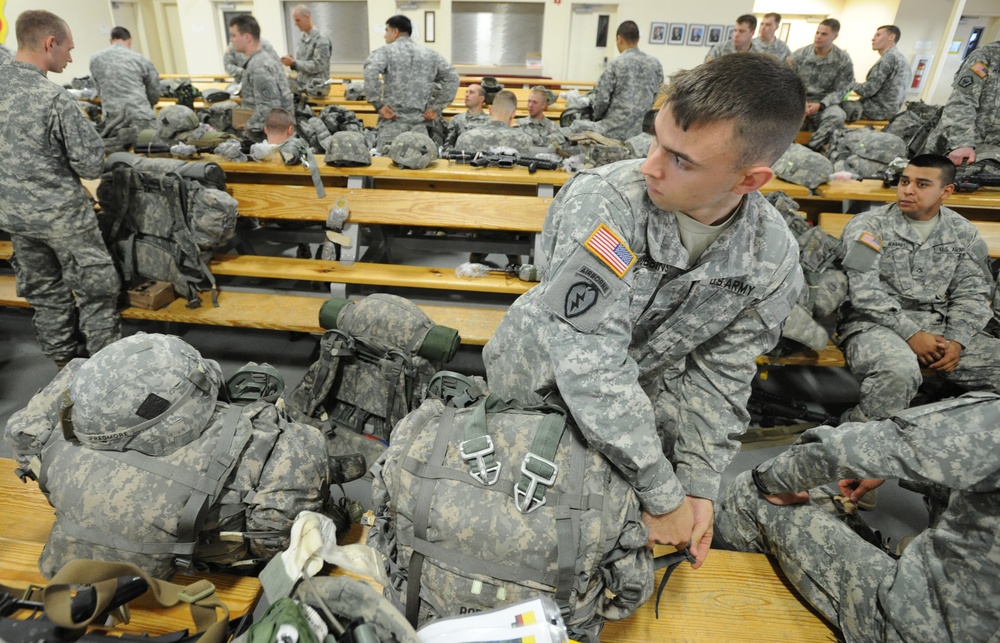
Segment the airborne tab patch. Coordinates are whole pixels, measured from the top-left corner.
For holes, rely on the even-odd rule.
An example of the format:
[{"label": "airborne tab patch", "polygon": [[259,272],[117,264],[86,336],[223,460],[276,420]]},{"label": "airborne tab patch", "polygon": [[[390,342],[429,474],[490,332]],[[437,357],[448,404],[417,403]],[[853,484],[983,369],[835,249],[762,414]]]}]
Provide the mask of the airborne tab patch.
[{"label": "airborne tab patch", "polygon": [[636,257],[620,237],[604,224],[600,224],[585,242],[585,247],[616,274],[620,277],[624,276],[635,262]]},{"label": "airborne tab patch", "polygon": [[876,251],[880,251],[882,247],[882,243],[880,239],[870,232],[864,231],[857,240],[859,242],[871,248]]}]

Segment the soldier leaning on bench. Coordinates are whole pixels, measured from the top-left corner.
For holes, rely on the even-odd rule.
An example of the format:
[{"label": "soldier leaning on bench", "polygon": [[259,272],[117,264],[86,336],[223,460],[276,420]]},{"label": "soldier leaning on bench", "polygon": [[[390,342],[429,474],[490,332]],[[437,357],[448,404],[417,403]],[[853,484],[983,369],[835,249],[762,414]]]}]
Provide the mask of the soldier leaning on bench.
[{"label": "soldier leaning on bench", "polygon": [[801,82],[785,64],[766,54],[726,56],[673,76],[655,124],[656,138],[648,159],[623,161],[579,173],[556,197],[545,221],[542,242],[551,265],[545,278],[513,304],[482,353],[493,393],[531,405],[547,401],[565,406],[589,444],[606,455],[639,494],[652,542],[691,548],[699,567],[710,550],[714,499],[718,497],[722,471],[740,449],[735,437],[745,432],[749,419],[745,406],[756,371],[755,358],[775,346],[783,323],[803,286],[797,246],[781,216],[757,190],[773,177],[771,166],[794,139],[804,115],[805,94]]}]

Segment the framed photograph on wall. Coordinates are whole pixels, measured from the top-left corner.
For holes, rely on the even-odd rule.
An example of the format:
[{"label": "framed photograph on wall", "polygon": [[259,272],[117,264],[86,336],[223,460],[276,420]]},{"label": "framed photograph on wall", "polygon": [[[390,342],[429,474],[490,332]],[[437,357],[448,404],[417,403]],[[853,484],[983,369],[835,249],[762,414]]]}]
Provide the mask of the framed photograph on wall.
[{"label": "framed photograph on wall", "polygon": [[691,24],[688,26],[687,45],[701,46],[703,44],[705,37],[705,25],[699,24]]},{"label": "framed photograph on wall", "polygon": [[791,26],[789,22],[783,22],[780,27],[778,37],[782,42],[787,42],[788,37],[790,32],[790,26]]},{"label": "framed photograph on wall", "polygon": [[424,11],[424,41],[430,43],[435,42],[436,30],[435,11]]},{"label": "framed photograph on wall", "polygon": [[725,29],[723,25],[708,25],[707,32],[704,44],[707,46],[713,46],[722,42],[723,35]]},{"label": "framed photograph on wall", "polygon": [[651,27],[649,41],[652,44],[664,44],[666,41],[667,29],[668,25],[664,22],[652,22]]},{"label": "framed photograph on wall", "polygon": [[687,23],[670,23],[668,44],[675,45],[684,45],[687,28]]},{"label": "framed photograph on wall", "polygon": [[[724,41],[727,42],[732,41],[735,28],[735,25],[729,25],[726,29]],[[789,23],[784,23],[787,24]]]}]

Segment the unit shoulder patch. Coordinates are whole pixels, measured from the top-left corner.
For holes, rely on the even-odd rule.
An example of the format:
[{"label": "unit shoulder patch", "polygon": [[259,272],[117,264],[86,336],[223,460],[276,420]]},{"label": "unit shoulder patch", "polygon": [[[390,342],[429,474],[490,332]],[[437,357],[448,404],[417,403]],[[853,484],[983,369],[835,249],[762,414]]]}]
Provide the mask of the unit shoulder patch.
[{"label": "unit shoulder patch", "polygon": [[957,85],[962,88],[967,88],[972,85],[974,79],[970,76],[966,75],[958,79]]}]

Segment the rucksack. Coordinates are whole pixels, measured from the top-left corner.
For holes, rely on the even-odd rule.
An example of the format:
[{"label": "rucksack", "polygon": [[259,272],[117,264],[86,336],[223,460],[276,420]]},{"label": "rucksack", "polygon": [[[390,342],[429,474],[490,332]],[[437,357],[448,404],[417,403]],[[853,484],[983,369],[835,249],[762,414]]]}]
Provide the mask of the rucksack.
[{"label": "rucksack", "polygon": [[359,132],[363,131],[364,126],[353,111],[338,105],[328,105],[320,112],[319,117],[324,123],[330,134],[340,131],[354,131]]},{"label": "rucksack", "polygon": [[124,283],[130,284],[147,279],[171,282],[176,292],[188,300],[188,308],[200,307],[199,291],[211,289],[213,305],[218,305],[215,279],[207,267],[212,251],[225,245],[234,234],[238,216],[236,200],[225,192],[225,174],[216,163],[188,162],[172,159],[144,158],[125,153],[114,153],[107,158],[98,193],[102,209],[103,230],[108,247],[122,274]]},{"label": "rucksack", "polygon": [[[936,127],[943,111],[943,106],[929,105],[921,101],[908,101],[906,105],[906,109],[891,118],[883,131],[899,136],[906,143],[909,158],[925,152],[930,134]],[[932,147],[936,147],[936,143],[932,142]]]},{"label": "rucksack", "polygon": [[831,161],[821,154],[794,142],[772,166],[779,179],[807,187],[811,190],[826,182],[833,171],[833,165]]},{"label": "rucksack", "polygon": [[[288,546],[290,527],[300,511],[323,511],[328,495],[329,468],[324,435],[313,427],[284,420],[273,404],[260,400],[243,406],[216,401],[221,378],[217,365],[199,357],[192,367],[165,364],[164,354],[172,361],[186,359],[193,349],[168,336],[137,334],[116,342],[86,360],[74,360],[9,420],[4,434],[24,475],[35,477],[57,516],[38,564],[47,578],[76,557],[134,564],[155,577],[168,578],[179,569],[207,567],[254,571],[259,563]],[[187,372],[192,388],[187,394],[174,383],[177,374]],[[147,384],[162,395],[144,396]],[[145,397],[138,409],[132,404]],[[95,425],[101,432],[87,433]]]},{"label": "rucksack", "polygon": [[369,468],[388,444],[393,426],[421,402],[431,378],[441,365],[453,358],[460,341],[457,331],[447,327],[435,325],[419,307],[404,298],[387,294],[373,294],[359,301],[334,298],[325,303],[320,314],[320,325],[328,329],[320,341],[318,360],[310,367],[299,384],[286,392],[283,399],[285,411],[293,420],[327,428],[330,455],[363,454]]},{"label": "rucksack", "polygon": [[906,158],[907,148],[903,139],[892,133],[867,127],[855,129],[840,128],[834,130],[827,153],[828,158],[833,162],[835,171],[848,171],[863,177],[871,177],[883,171],[897,158]]},{"label": "rucksack", "polygon": [[492,396],[462,410],[431,397],[395,427],[391,444],[373,470],[374,522],[367,543],[384,554],[389,583],[383,590],[417,628],[430,619],[488,609],[546,593],[556,600],[573,640],[596,640],[604,621],[625,618],[652,596],[653,562],[636,492],[600,453],[588,447],[563,410],[553,407],[520,408]]}]

